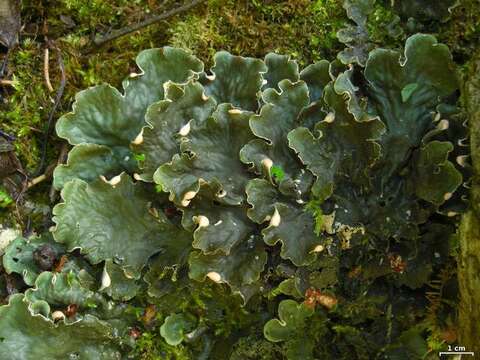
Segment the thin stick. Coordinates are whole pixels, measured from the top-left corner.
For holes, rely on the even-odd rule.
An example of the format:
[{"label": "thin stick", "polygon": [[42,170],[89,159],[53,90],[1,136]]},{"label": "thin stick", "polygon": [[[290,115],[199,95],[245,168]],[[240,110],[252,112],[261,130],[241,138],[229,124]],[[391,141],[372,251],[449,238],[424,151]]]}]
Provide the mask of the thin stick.
[{"label": "thin stick", "polygon": [[62,97],[65,88],[66,82],[65,66],[64,65],[63,60],[60,49],[56,48],[58,57],[58,63],[60,68],[61,74],[61,80],[59,88],[58,88],[54,104],[49,114],[47,125],[45,133],[40,162],[38,167],[33,176],[39,176],[43,171],[45,167],[45,163],[48,143],[52,126],[53,118],[54,115]]},{"label": "thin stick", "polygon": [[98,37],[93,40],[95,47],[100,47],[109,42],[123,36],[146,27],[155,23],[173,16],[182,12],[184,12],[196,6],[201,3],[207,0],[195,0],[190,3],[171,10],[158,15],[152,16],[137,24],[130,26],[114,31],[108,35],[102,37]]},{"label": "thin stick", "polygon": [[47,88],[48,88],[49,92],[53,92],[54,90],[50,81],[49,70],[49,50],[47,46],[44,51],[44,67],[43,65],[44,76]]},{"label": "thin stick", "polygon": [[0,79],[0,85],[5,86],[13,86],[15,82],[12,80],[10,80]]},{"label": "thin stick", "polygon": [[36,177],[30,181],[29,181],[27,186],[28,188],[29,189],[34,186],[43,181],[47,179],[47,175],[45,174],[39,175],[41,176]]},{"label": "thin stick", "polygon": [[52,177],[55,168],[57,164],[57,161],[54,161],[46,168],[45,173],[42,174],[27,182],[27,189],[29,189],[34,186]]}]

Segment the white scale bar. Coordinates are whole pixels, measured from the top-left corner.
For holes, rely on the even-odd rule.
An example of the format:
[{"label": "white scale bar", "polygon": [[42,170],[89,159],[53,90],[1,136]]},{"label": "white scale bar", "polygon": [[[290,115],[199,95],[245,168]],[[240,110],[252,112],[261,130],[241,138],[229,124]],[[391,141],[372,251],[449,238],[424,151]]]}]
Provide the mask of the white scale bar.
[{"label": "white scale bar", "polygon": [[474,352],[439,352],[439,356],[446,355],[469,355],[474,356]]}]

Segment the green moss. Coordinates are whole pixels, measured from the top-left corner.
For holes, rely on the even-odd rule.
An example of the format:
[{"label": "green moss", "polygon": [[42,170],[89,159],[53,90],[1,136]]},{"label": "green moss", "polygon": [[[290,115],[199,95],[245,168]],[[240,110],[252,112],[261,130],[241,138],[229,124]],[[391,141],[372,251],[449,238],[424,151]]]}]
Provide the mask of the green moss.
[{"label": "green moss", "polygon": [[390,9],[378,3],[375,5],[375,9],[370,15],[368,21],[368,30],[372,41],[378,46],[383,47],[386,45],[392,48],[401,48],[406,37],[404,31],[401,26],[399,17]]},{"label": "green moss", "polygon": [[212,59],[215,52],[215,45],[221,48],[227,43],[227,39],[225,35],[222,35],[216,24],[209,23],[208,18],[197,15],[190,15],[183,21],[179,21],[175,26],[168,30],[171,36],[170,40],[170,44],[175,47],[190,49],[194,54],[203,53],[208,59]]},{"label": "green moss", "polygon": [[10,197],[4,187],[0,185],[0,225],[7,227],[15,226],[16,222],[15,217],[15,204],[14,200]]},{"label": "green moss", "polygon": [[136,341],[136,346],[132,354],[136,359],[149,360],[187,360],[192,359],[192,355],[190,351],[182,345],[174,346],[170,346],[162,339],[157,331],[153,331],[149,332],[144,332]]},{"label": "green moss", "polygon": [[13,202],[13,200],[8,194],[3,187],[0,186],[0,209],[3,209],[9,207]]},{"label": "green moss", "polygon": [[441,25],[440,30],[437,35],[440,41],[448,45],[452,52],[455,60],[459,63],[465,63],[471,57],[473,52],[480,47],[480,8],[477,0],[462,0],[458,6],[453,9],[451,17],[447,23]]},{"label": "green moss", "polygon": [[230,358],[232,360],[269,360],[274,359],[279,360],[286,359],[285,352],[281,345],[262,339],[263,334],[258,334],[258,336],[252,335],[243,338],[235,344],[233,351]]},{"label": "green moss", "polygon": [[289,54],[303,64],[334,56],[340,47],[339,43],[336,39],[336,32],[342,27],[345,17],[341,2],[332,0],[318,0],[314,2],[303,0],[295,2],[289,1],[268,2],[255,0],[251,1],[244,0],[238,1],[229,0],[223,1],[211,0],[208,7],[204,10],[199,10],[197,14],[189,16],[184,20],[175,23],[169,31],[171,37],[168,43],[172,45],[191,49],[199,58],[206,59],[209,65],[215,51],[223,49],[233,53],[247,56],[260,57],[271,51],[275,51]]},{"label": "green moss", "polygon": [[36,43],[28,38],[21,42],[15,56],[10,58],[10,68],[14,69],[12,77],[14,83],[7,96],[7,104],[3,105],[3,114],[2,129],[8,133],[14,134],[19,139],[16,143],[17,151],[20,156],[20,160],[29,168],[33,168],[38,160],[38,139],[36,135],[42,131],[42,120],[46,113],[45,108],[48,107],[48,93],[45,89],[45,83],[41,75],[41,70],[37,67],[41,60],[41,54]]}]

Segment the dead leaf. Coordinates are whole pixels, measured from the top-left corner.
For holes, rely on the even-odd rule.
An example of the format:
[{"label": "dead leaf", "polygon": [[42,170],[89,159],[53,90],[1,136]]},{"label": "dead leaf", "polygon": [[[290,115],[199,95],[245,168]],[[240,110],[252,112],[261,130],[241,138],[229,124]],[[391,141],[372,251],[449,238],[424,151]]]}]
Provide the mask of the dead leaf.
[{"label": "dead leaf", "polygon": [[66,262],[68,261],[68,257],[66,255],[62,255],[57,264],[55,265],[53,273],[54,272],[61,272]]},{"label": "dead leaf", "polygon": [[155,305],[151,304],[145,308],[145,310],[142,319],[143,323],[147,325],[153,320],[156,315],[157,312],[156,311]]},{"label": "dead leaf", "polygon": [[77,312],[78,308],[78,305],[74,304],[69,304],[66,309],[65,314],[68,318],[71,318],[75,316]]}]

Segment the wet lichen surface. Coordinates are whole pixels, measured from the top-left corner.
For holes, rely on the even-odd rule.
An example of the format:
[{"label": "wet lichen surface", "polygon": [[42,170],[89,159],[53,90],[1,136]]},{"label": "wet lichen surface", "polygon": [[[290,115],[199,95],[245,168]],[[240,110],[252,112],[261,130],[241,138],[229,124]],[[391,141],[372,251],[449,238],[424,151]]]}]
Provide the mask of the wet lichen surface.
[{"label": "wet lichen surface", "polygon": [[[469,212],[463,222],[463,240],[454,231],[448,240],[451,248],[432,252],[446,258],[426,280],[411,279],[375,285],[376,295],[369,298],[357,297],[364,281],[379,282],[383,275],[395,280],[402,276],[409,260],[399,254],[406,249],[394,244],[381,266],[368,268],[346,258],[339,264],[323,258],[310,266],[280,259],[280,243],[267,252],[269,273],[262,273],[262,280],[271,286],[243,306],[242,291],[226,285],[218,271],[206,272],[207,282],[188,283],[187,269],[173,267],[156,274],[153,265],[147,283],[132,281],[141,270],[139,265],[118,292],[99,295],[89,282],[89,276],[106,284],[125,275],[119,267],[132,260],[126,255],[104,263],[89,258],[87,264],[80,253],[55,248],[55,262],[48,270],[57,268],[71,288],[70,298],[50,301],[52,314],[56,311],[67,312],[62,304],[81,293],[87,300],[79,307],[78,314],[87,309],[106,323],[85,323],[99,339],[78,337],[86,344],[85,357],[100,346],[106,358],[165,359],[306,359],[310,354],[300,352],[298,345],[274,326],[285,323],[292,338],[302,339],[299,329],[317,339],[322,338],[326,345],[316,350],[315,356],[368,359],[377,354],[393,358],[434,358],[437,351],[458,343],[461,332],[457,317],[458,287],[456,266],[460,243],[473,236],[477,216]],[[142,0],[94,1],[60,0],[54,6],[48,1],[23,1],[21,10],[22,24],[18,46],[10,50],[4,78],[10,81],[0,87],[0,130],[15,137],[14,152],[30,181],[43,174],[35,174],[42,156],[42,145],[47,141],[44,172],[47,178],[27,189],[19,205],[4,183],[0,183],[0,233],[8,236],[14,228],[25,236],[47,232],[52,225],[52,206],[60,200],[59,188],[52,187],[52,171],[70,146],[53,131],[45,138],[47,123],[62,78],[59,59],[65,64],[66,84],[53,121],[71,110],[76,92],[105,82],[121,90],[126,75],[140,72],[134,60],[141,50],[166,46],[187,49],[211,69],[216,51],[225,50],[233,54],[263,59],[269,51],[284,54],[296,60],[300,69],[321,60],[333,61],[346,46],[337,39],[337,32],[352,22],[340,1],[328,0],[306,1],[209,0],[188,11],[96,48],[92,39],[117,29],[137,23],[147,16],[180,6],[183,2]],[[432,34],[449,48],[454,60],[468,79],[472,67],[471,56],[479,44],[480,11],[475,0],[464,0],[447,17],[413,20],[389,6],[390,1],[373,1],[366,18],[369,47],[403,51],[406,38],[418,32]],[[163,222],[163,213],[176,226],[182,225],[182,214],[189,205],[203,210],[202,198],[190,198],[168,182],[172,170],[164,164],[155,181],[158,193],[148,186],[140,190],[156,194],[152,207],[163,211],[156,220]],[[329,224],[327,206],[319,196],[308,201],[305,213],[316,218],[315,229],[327,233],[336,224]],[[325,289],[337,289],[343,296],[356,298],[332,314],[322,301],[337,300],[332,294],[299,293],[306,283]],[[109,347],[105,329],[109,326],[120,329],[128,322],[128,344],[119,356],[116,347]],[[9,275],[2,272],[0,282],[3,302],[11,292],[24,292],[27,286],[16,272]],[[364,229],[339,223],[343,251],[355,246]],[[226,219],[192,211],[196,218],[187,226],[208,229]],[[427,243],[435,243],[424,233],[441,234],[457,227],[458,217],[447,220],[434,214],[434,220],[449,226],[448,230],[441,228],[420,229]],[[416,282],[421,281],[421,287],[412,286],[387,307],[378,305],[399,288]],[[269,218],[270,229],[277,229],[289,217],[280,209]],[[271,181],[280,183],[290,169],[275,165],[271,172]],[[34,240],[27,251],[54,251],[43,246],[52,240]],[[367,350],[377,333],[387,334],[384,342],[374,350]],[[415,87],[410,87],[401,93],[405,104],[414,95]],[[177,204],[163,205],[176,191],[183,196]],[[177,133],[195,139],[195,131],[182,126]],[[101,188],[89,188],[75,182],[75,191],[95,192]],[[113,297],[124,307],[109,309],[106,300]],[[142,164],[149,160],[142,151],[136,152],[134,160]],[[28,310],[17,306],[15,316],[23,321]],[[316,135],[312,128],[313,137],[301,131],[295,134],[314,143]],[[196,241],[196,252],[209,240],[208,234]],[[38,328],[46,334],[54,334],[51,326],[39,323]],[[88,267],[88,277],[78,277],[77,268]],[[351,79],[362,85],[360,71],[356,70]],[[228,190],[226,200],[233,202],[236,189]],[[336,274],[336,267],[350,267],[349,273]],[[70,259],[65,271],[60,270],[64,255]],[[312,248],[331,251],[330,242]],[[19,304],[35,292],[13,298]],[[459,275],[460,286],[475,286]],[[369,90],[359,88],[359,104]],[[149,246],[153,246],[148,234],[159,231],[153,228],[145,234]],[[336,195],[341,208],[346,192]],[[189,262],[202,266],[200,255]],[[134,193],[122,180],[113,191],[124,186]],[[44,275],[37,287],[49,282]],[[387,231],[380,224],[373,232]],[[296,145],[303,160],[308,156]],[[385,216],[383,207],[374,216]],[[328,134],[328,120],[321,129]],[[38,259],[34,260],[34,269],[39,272]],[[174,98],[177,90],[172,87],[169,94]],[[194,142],[189,152],[199,151]],[[297,305],[306,303],[318,310]],[[409,310],[396,321],[393,317]],[[418,306],[409,307],[415,297]],[[294,91],[285,85],[283,92]],[[267,331],[263,325],[272,320]],[[298,138],[291,137],[290,147]],[[366,202],[361,205],[368,208],[372,203]],[[45,64],[48,47],[48,70]],[[67,239],[61,246],[70,247]],[[145,175],[138,171],[132,177]],[[38,312],[47,311],[39,305]],[[46,82],[47,73],[52,88]]]}]

